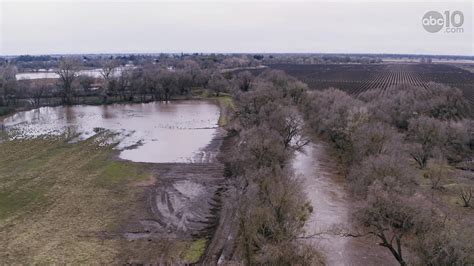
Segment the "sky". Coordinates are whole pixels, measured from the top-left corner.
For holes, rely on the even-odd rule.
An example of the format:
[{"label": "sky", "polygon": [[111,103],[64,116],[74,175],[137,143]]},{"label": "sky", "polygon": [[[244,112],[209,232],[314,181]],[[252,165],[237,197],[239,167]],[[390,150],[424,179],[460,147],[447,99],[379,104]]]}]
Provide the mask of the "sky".
[{"label": "sky", "polygon": [[[410,1],[359,1],[353,0],[331,1],[246,1],[226,0],[217,2],[203,1],[70,1],[18,1],[0,0],[0,55],[43,54],[118,53],[178,53],[182,52],[223,53],[369,53],[474,55],[473,28],[473,1],[447,1],[441,2],[423,1],[414,3]],[[439,32],[431,33],[425,30],[422,24],[422,18],[428,11],[449,12],[461,11],[465,20],[461,27],[463,32],[447,33],[444,28]]]}]

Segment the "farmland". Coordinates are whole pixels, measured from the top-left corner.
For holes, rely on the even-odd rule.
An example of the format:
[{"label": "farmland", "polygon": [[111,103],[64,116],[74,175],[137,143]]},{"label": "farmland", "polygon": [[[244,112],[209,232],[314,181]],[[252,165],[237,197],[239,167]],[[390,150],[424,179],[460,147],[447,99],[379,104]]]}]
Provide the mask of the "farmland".
[{"label": "farmland", "polygon": [[357,64],[317,64],[313,65],[293,64],[276,64],[269,66],[270,68],[283,71],[290,75],[299,79],[308,84],[309,88],[318,90],[330,87],[335,87],[354,95],[358,94],[369,89],[380,88],[384,90],[393,85],[403,84],[426,87],[430,81],[444,84],[461,89],[470,102],[474,104],[474,74],[466,70],[452,65],[442,64],[367,64],[363,65]]}]

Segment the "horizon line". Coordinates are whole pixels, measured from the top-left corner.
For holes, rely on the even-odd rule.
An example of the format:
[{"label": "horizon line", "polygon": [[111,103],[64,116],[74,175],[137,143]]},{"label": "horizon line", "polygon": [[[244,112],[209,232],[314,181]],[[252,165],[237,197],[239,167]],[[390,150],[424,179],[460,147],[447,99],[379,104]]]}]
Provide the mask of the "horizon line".
[{"label": "horizon line", "polygon": [[270,55],[274,54],[279,55],[347,55],[351,55],[390,56],[411,56],[454,57],[470,57],[474,59],[474,55],[454,54],[435,54],[413,53],[381,53],[345,52],[196,52],[198,51],[190,52],[186,52],[183,51],[179,52],[89,52],[81,53],[77,52],[67,53],[36,53],[32,54],[28,53],[16,54],[0,54],[0,57],[8,57],[31,56],[69,56],[92,55],[148,55],[171,54],[175,55],[184,54],[191,55],[195,54],[202,55],[209,55],[213,54],[222,55],[254,55],[259,54],[266,55]]}]

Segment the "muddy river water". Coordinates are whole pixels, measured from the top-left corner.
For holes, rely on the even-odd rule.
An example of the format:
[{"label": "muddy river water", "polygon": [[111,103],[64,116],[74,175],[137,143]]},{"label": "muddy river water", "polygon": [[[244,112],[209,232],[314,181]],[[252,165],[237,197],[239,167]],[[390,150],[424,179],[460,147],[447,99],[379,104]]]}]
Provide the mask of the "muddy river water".
[{"label": "muddy river water", "polygon": [[298,176],[302,179],[307,196],[312,205],[314,210],[307,225],[306,232],[307,235],[322,233],[322,234],[308,240],[320,251],[325,258],[327,265],[398,265],[395,260],[391,256],[388,250],[376,244],[376,239],[370,238],[354,238],[337,236],[331,232],[334,227],[344,228],[351,230],[352,226],[351,221],[351,213],[352,207],[351,199],[345,188],[345,183],[342,177],[337,174],[337,166],[333,164],[334,160],[328,157],[326,144],[320,142],[316,142],[305,147],[304,153],[298,153],[294,159],[293,166]]},{"label": "muddy river water", "polygon": [[213,155],[206,153],[205,148],[212,140],[217,131],[219,114],[219,108],[213,101],[174,101],[169,103],[159,102],[140,104],[120,104],[97,106],[77,106],[45,107],[17,113],[0,121],[0,129],[15,132],[18,137],[27,137],[43,135],[58,135],[68,131],[77,133],[80,139],[85,139],[95,135],[98,129],[106,129],[118,134],[113,140],[120,142],[117,147],[120,151],[119,158],[139,162],[151,162],[155,163],[174,162],[193,162]]}]

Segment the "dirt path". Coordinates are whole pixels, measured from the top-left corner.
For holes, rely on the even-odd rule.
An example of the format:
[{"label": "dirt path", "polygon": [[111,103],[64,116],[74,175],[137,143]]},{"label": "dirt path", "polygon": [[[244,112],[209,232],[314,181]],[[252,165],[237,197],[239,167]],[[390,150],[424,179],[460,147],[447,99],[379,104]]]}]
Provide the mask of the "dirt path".
[{"label": "dirt path", "polygon": [[[215,205],[219,210],[216,214],[217,223],[205,253],[201,259],[199,265],[218,265],[220,264],[227,265],[233,258],[235,247],[235,240],[237,236],[239,224],[237,211],[240,203],[239,191],[236,184],[230,179],[226,179],[222,184],[221,189],[219,192],[217,206]],[[236,144],[237,138],[231,135],[227,135],[224,139],[220,148],[220,152],[217,158],[219,162],[224,162],[232,148]]]},{"label": "dirt path", "polygon": [[[337,174],[337,166],[331,163],[326,153],[326,145],[320,142],[316,142],[307,146],[304,153],[298,153],[295,158],[293,164],[296,174],[302,178],[304,183],[305,191],[314,209],[306,230],[308,234],[326,231],[336,225],[341,225],[349,229],[351,221],[350,218],[351,200],[346,190],[344,179]],[[376,240],[369,238],[352,238],[336,236],[328,234],[308,240],[325,256],[327,265],[398,265],[385,248],[376,245]]]}]

